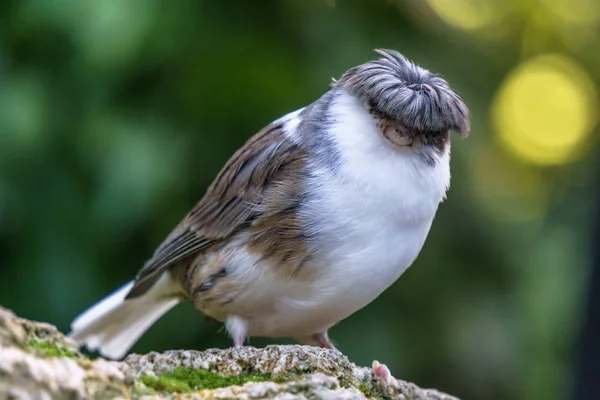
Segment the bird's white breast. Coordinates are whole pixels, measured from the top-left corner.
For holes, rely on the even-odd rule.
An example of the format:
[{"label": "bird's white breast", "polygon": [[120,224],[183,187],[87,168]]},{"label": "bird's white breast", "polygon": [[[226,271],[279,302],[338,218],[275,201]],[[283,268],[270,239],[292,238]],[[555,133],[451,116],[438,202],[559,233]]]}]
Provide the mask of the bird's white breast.
[{"label": "bird's white breast", "polygon": [[[374,120],[363,105],[355,98],[347,94],[340,94],[331,107],[333,122],[328,133],[340,159],[334,173],[327,165],[318,162],[310,165],[312,175],[309,184],[311,195],[300,211],[318,254],[314,261],[319,277],[313,282],[307,282],[302,290],[288,290],[280,302],[280,314],[270,322],[275,331],[282,326],[283,331],[270,333],[288,335],[283,327],[299,330],[325,329],[368,304],[395,281],[413,262],[423,245],[439,203],[444,198],[450,179],[448,149],[436,165],[429,165],[412,150],[391,146],[377,128]],[[287,123],[290,127],[287,135],[294,135],[298,114],[292,114]]]}]

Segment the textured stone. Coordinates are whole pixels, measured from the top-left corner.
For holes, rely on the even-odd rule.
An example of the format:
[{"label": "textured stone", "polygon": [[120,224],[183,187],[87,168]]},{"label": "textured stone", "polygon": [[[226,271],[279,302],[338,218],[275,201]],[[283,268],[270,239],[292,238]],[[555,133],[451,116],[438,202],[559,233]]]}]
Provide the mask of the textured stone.
[{"label": "textured stone", "polygon": [[[105,399],[109,398],[138,399],[261,399],[269,398],[283,400],[302,399],[353,399],[378,398],[410,400],[457,400],[453,397],[433,390],[422,389],[411,383],[395,379],[389,384],[374,376],[371,368],[358,367],[338,352],[307,346],[269,346],[263,349],[248,347],[231,348],[225,350],[153,352],[145,355],[132,354],[120,363],[99,358],[92,361],[81,354],[74,343],[64,336],[52,325],[30,321],[16,317],[13,313],[0,307],[0,399]],[[207,380],[217,376],[221,382],[242,377],[245,382],[217,387],[202,384],[205,390],[196,384],[205,376]],[[201,370],[208,371],[194,381],[185,382],[176,371],[196,373]]]}]

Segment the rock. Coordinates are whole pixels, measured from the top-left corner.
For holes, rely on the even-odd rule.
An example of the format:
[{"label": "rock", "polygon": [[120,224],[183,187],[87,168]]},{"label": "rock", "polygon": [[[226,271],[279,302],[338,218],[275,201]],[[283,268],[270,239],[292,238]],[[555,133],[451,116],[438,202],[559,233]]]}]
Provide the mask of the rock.
[{"label": "rock", "polygon": [[51,325],[18,318],[10,311],[0,307],[0,399],[103,399],[112,398],[135,399],[261,399],[270,398],[283,400],[302,399],[363,399],[368,398],[414,400],[457,400],[456,398],[433,390],[422,389],[414,384],[394,379],[389,384],[374,376],[372,368],[358,367],[338,352],[307,346],[269,346],[263,349],[248,347],[231,348],[225,350],[153,352],[145,355],[132,354],[121,362],[87,358],[79,351],[76,345]]}]

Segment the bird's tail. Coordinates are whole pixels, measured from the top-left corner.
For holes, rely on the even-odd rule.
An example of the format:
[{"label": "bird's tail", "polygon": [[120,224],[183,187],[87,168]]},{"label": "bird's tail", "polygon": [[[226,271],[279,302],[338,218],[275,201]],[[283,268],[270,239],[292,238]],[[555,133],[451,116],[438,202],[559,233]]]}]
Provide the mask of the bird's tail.
[{"label": "bird's tail", "polygon": [[149,327],[153,324],[164,314],[181,301],[181,287],[171,279],[170,273],[165,272],[147,292],[137,297],[129,299],[124,299],[134,285],[133,281],[128,283],[91,307],[75,319],[71,325],[71,331],[68,336],[74,340],[81,346],[85,346],[90,350],[96,350],[102,355],[111,359],[121,359]]}]

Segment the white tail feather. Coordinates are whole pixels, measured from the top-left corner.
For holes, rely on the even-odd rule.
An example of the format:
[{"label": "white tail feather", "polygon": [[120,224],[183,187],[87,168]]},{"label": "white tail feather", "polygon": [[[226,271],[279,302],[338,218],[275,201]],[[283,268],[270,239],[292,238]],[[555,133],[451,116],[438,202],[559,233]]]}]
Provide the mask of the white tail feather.
[{"label": "white tail feather", "polygon": [[102,355],[108,358],[115,359],[122,358],[127,352],[151,325],[155,323],[160,317],[180,302],[179,294],[181,290],[180,286],[172,280],[169,273],[164,273],[148,291],[139,297],[125,300],[125,296],[129,293],[133,285],[133,281],[128,283],[85,311],[72,322],[69,336],[81,345],[91,350],[96,350]]}]

